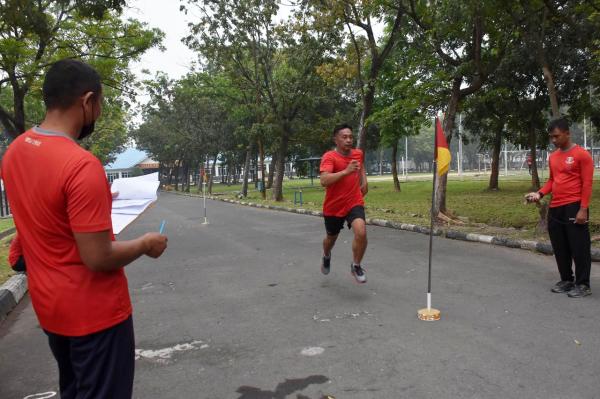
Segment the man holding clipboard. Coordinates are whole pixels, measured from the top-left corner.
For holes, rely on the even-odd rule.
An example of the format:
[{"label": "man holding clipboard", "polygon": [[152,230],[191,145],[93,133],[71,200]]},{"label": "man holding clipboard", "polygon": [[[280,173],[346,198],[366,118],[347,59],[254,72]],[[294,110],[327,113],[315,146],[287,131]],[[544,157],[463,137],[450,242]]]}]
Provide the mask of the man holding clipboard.
[{"label": "man holding clipboard", "polygon": [[132,394],[134,367],[134,338],[131,306],[124,267],[144,254],[157,259],[167,247],[167,237],[157,233],[149,233],[130,241],[114,241],[111,219],[111,192],[102,166],[99,160],[76,143],[93,132],[95,122],[101,114],[102,92],[100,77],[92,67],[80,61],[65,59],[52,64],[45,77],[42,91],[47,115],[42,123],[19,136],[9,147],[2,161],[2,174],[13,213],[18,237],[26,263],[31,300],[40,324],[48,337],[50,347],[59,367],[60,398],[130,398]]}]

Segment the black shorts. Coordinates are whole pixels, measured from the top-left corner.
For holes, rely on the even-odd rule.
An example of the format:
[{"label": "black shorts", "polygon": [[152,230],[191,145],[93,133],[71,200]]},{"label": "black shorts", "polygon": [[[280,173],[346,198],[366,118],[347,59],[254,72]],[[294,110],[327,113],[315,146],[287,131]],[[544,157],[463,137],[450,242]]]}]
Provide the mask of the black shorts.
[{"label": "black shorts", "polygon": [[48,338],[50,348],[58,364],[59,376],[60,398],[65,399],[87,398],[92,399],[131,399],[134,377],[135,349],[133,324],[131,315],[125,321],[101,331],[81,337],[69,337],[56,334],[45,331]]},{"label": "black shorts", "polygon": [[356,219],[366,219],[364,207],[359,205],[352,208],[349,212],[345,217],[328,216],[324,216],[325,228],[328,235],[333,236],[337,236],[343,227],[345,221],[350,229],[353,221]]}]

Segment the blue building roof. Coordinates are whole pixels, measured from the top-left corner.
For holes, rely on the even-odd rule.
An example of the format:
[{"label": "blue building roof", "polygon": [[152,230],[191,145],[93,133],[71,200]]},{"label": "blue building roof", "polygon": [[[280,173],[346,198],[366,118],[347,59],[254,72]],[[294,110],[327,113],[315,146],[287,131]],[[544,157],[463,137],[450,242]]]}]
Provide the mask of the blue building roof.
[{"label": "blue building roof", "polygon": [[148,154],[146,152],[133,148],[127,148],[125,151],[117,155],[115,161],[105,166],[105,170],[114,170],[129,169],[134,167],[141,162],[148,158]]}]

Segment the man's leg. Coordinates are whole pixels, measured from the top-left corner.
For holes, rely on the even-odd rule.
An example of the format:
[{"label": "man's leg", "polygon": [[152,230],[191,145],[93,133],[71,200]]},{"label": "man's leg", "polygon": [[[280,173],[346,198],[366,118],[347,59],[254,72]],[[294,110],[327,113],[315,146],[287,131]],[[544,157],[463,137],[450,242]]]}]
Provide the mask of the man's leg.
[{"label": "man's leg", "polygon": [[73,368],[79,382],[77,398],[96,399],[108,398],[115,399],[130,399],[132,395],[134,372],[135,350],[133,324],[131,315],[128,319],[110,328],[87,336],[71,338],[72,344],[72,358]]},{"label": "man's leg", "polygon": [[[591,257],[591,244],[589,228],[588,224],[581,225],[572,223],[567,225],[567,232],[568,240],[571,252],[575,265],[575,284],[590,287]],[[579,204],[574,205],[569,205],[568,213],[570,218],[574,218],[579,208]]]},{"label": "man's leg", "polygon": [[365,220],[360,218],[356,218],[351,222],[352,229],[354,233],[354,239],[352,245],[353,256],[353,260],[356,265],[360,265],[366,251],[367,246],[367,242],[366,225]]},{"label": "man's leg", "polygon": [[326,236],[323,241],[323,255],[321,265],[321,272],[326,275],[330,273],[331,259],[331,252],[334,246],[340,231],[343,228],[344,218],[329,216],[325,216],[324,220],[326,232]]},{"label": "man's leg", "polygon": [[351,273],[358,283],[366,283],[367,279],[365,270],[362,268],[361,263],[366,250],[367,244],[366,225],[364,207],[362,206],[357,206],[352,208],[347,217],[348,226],[353,228],[352,229],[354,233],[354,239],[352,244],[353,256],[353,262],[351,266]]},{"label": "man's leg", "polygon": [[60,397],[63,399],[75,399],[77,392],[77,381],[72,367],[70,355],[70,338],[44,331],[48,337],[49,345],[53,355],[57,361],[59,372],[59,383]]},{"label": "man's leg", "polygon": [[574,281],[572,267],[572,255],[566,230],[566,224],[569,223],[564,207],[558,207],[549,209],[548,231],[561,279],[561,281],[567,281],[571,282]]},{"label": "man's leg", "polygon": [[329,235],[331,234],[327,233],[326,236],[323,241],[323,254],[326,258],[331,256],[331,251],[333,248],[338,237],[338,234],[334,235]]}]

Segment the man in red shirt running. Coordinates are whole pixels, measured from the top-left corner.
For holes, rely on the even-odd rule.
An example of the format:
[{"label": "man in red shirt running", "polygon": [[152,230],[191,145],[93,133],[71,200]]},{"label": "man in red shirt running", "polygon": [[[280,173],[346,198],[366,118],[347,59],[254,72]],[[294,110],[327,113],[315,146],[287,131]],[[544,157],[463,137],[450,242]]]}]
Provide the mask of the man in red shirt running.
[{"label": "man in red shirt running", "polygon": [[33,307],[42,328],[48,337],[50,348],[58,364],[60,395],[62,399],[129,399],[132,395],[134,368],[134,334],[127,280],[123,268],[144,254],[157,259],[166,248],[168,238],[157,233],[149,233],[131,241],[115,241],[112,229],[111,215],[112,197],[102,164],[89,152],[80,147],[77,142],[92,133],[102,107],[102,89],[100,77],[91,66],[76,60],[61,60],[52,65],[46,74],[42,90],[47,113],[42,123],[19,136],[10,145],[2,161],[2,174],[18,234],[12,258],[22,255],[26,262],[29,291]]},{"label": "man in red shirt running", "polygon": [[[530,202],[538,202],[543,196],[552,193],[548,218],[548,229],[550,238],[561,279],[551,290],[556,293],[567,293],[569,297],[580,298],[591,294],[590,284],[591,254],[590,233],[588,228],[589,214],[588,209],[592,193],[592,186],[594,169],[592,158],[586,150],[571,142],[568,122],[562,118],[551,122],[548,129],[551,140],[557,149],[549,158],[550,176],[544,187],[537,192],[533,192],[526,195],[526,199]],[[573,276],[572,263],[575,262],[575,279]]]},{"label": "man in red shirt running", "polygon": [[326,152],[322,158],[320,166],[320,182],[326,189],[326,194],[323,209],[326,233],[323,243],[323,255],[321,270],[323,274],[329,274],[331,261],[331,251],[345,222],[354,232],[354,238],[352,246],[353,254],[353,261],[351,265],[351,273],[358,283],[367,283],[366,274],[361,262],[367,247],[364,201],[363,197],[367,194],[368,190],[367,180],[364,165],[364,155],[361,150],[353,148],[353,135],[352,128],[346,124],[335,126],[333,133],[333,139],[336,146],[334,150]]}]

